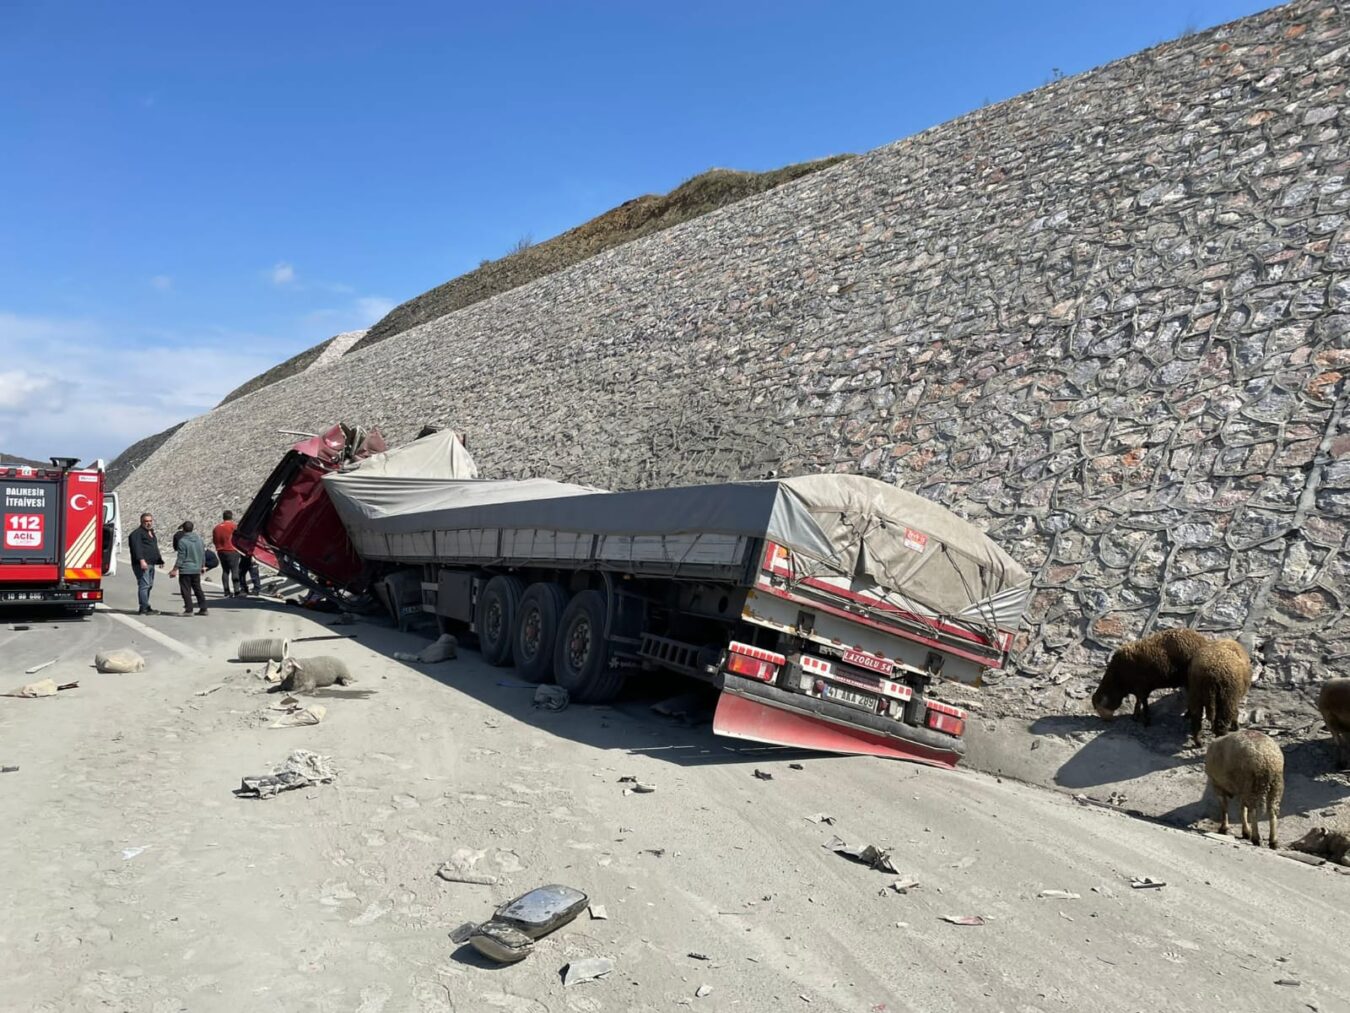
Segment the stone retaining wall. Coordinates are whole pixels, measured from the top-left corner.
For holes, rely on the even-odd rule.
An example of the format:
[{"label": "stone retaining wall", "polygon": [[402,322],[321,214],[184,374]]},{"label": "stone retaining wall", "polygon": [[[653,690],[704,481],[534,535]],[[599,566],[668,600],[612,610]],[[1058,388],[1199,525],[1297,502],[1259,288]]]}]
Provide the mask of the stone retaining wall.
[{"label": "stone retaining wall", "polygon": [[1113,645],[1162,623],[1249,634],[1270,679],[1323,678],[1350,659],[1350,413],[1346,412],[1350,366],[1350,117],[1350,27],[1336,3],[1300,2],[1171,43],[959,119],[711,215],[625,246],[223,406],[181,428],[121,489],[129,510],[151,507],[168,523],[242,506],[290,440],[277,429],[314,429],[339,419],[379,425],[397,442],[434,417],[466,430],[486,476],[542,475],[621,488],[833,469],[877,475],[941,501],[982,524],[1035,573],[1038,590],[1018,651],[1021,670],[1037,676],[1091,672]]}]

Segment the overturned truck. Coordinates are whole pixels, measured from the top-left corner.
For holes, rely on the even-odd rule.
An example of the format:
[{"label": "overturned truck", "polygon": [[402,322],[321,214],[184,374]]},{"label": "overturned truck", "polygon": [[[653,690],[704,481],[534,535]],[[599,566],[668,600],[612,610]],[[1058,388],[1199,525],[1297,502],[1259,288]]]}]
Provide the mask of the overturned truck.
[{"label": "overturned truck", "polygon": [[[965,711],[938,699],[941,679],[977,684],[983,670],[1003,667],[1029,592],[1029,574],[977,528],[928,500],[870,478],[836,474],[615,493],[541,479],[493,481],[459,477],[467,456],[452,434],[442,433],[325,473],[320,480],[366,582],[382,581],[386,602],[397,610],[397,587],[447,629],[468,629],[477,636],[484,659],[536,682],[555,681],[580,702],[608,701],[631,678],[660,669],[711,682],[720,690],[713,730],[727,736],[828,751],[873,754],[945,766],[956,765],[964,751]],[[285,489],[263,487],[258,502],[286,503]]]}]

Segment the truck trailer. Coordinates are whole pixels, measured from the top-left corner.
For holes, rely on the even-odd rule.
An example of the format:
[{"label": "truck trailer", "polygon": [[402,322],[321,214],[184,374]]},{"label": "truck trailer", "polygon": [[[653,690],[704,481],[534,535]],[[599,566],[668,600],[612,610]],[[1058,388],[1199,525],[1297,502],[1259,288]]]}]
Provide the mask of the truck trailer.
[{"label": "truck trailer", "polygon": [[105,475],[101,460],[81,469],[76,458],[53,457],[50,465],[0,466],[0,607],[28,605],[56,605],[78,614],[88,614],[103,597],[102,579],[115,572],[120,523],[117,494],[105,491]]},{"label": "truck trailer", "polygon": [[[1029,593],[1030,575],[979,529],[931,501],[874,479],[838,473],[618,493],[543,479],[491,480],[459,477],[449,458],[465,456],[452,434],[444,433],[322,473],[319,482],[365,577],[396,614],[404,602],[437,618],[444,629],[472,631],[489,664],[514,667],[525,680],[559,683],[577,702],[601,702],[615,697],[627,680],[662,670],[710,682],[720,691],[713,730],[730,737],[843,753],[866,753],[953,767],[964,753],[965,710],[941,699],[944,680],[977,685],[984,670],[1004,667]],[[288,502],[285,485],[263,489],[254,505]]]}]

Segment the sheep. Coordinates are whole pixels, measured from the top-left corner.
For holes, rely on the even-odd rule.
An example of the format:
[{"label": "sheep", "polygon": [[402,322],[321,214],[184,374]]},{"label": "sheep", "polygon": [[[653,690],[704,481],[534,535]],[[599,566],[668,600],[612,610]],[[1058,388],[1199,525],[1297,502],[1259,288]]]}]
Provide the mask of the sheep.
[{"label": "sheep", "polygon": [[1269,847],[1278,848],[1278,814],[1284,788],[1284,757],[1278,745],[1267,735],[1252,729],[1246,729],[1214,739],[1206,753],[1205,766],[1208,782],[1218,797],[1222,808],[1219,833],[1227,833],[1230,802],[1236,797],[1240,803],[1243,837],[1259,847],[1260,841],[1258,818],[1260,808],[1263,804],[1267,808],[1269,823]]},{"label": "sheep", "polygon": [[1111,656],[1100,684],[1092,698],[1093,707],[1101,718],[1110,722],[1126,696],[1135,696],[1134,718],[1147,726],[1150,722],[1148,696],[1155,690],[1185,687],[1191,658],[1198,650],[1209,642],[1201,633],[1185,628],[1163,630],[1117,649]]},{"label": "sheep", "polygon": [[1192,657],[1188,674],[1188,712],[1191,738],[1194,745],[1200,746],[1202,722],[1207,713],[1210,717],[1212,733],[1221,736],[1237,729],[1239,708],[1251,685],[1251,665],[1244,648],[1235,640],[1219,640],[1208,643]]},{"label": "sheep", "polygon": [[1350,867],[1350,834],[1345,831],[1321,827],[1316,827],[1289,846],[1293,850],[1323,857],[1335,864]]},{"label": "sheep", "polygon": [[1350,767],[1350,678],[1327,680],[1323,685],[1318,696],[1317,707],[1332,737],[1336,764],[1339,769]]},{"label": "sheep", "polygon": [[320,656],[306,659],[288,658],[281,663],[282,680],[277,688],[283,692],[312,693],[317,689],[335,685],[348,685],[355,682],[343,660],[330,656]]}]

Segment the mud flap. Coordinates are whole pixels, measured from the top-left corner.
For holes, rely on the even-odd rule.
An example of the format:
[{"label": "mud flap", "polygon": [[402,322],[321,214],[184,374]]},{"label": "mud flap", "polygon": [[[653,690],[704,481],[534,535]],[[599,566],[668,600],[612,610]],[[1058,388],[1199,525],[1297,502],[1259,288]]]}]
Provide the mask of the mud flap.
[{"label": "mud flap", "polygon": [[713,730],[717,734],[740,739],[833,753],[870,755],[904,760],[951,769],[958,764],[964,751],[963,742],[923,729],[899,726],[893,731],[864,727],[859,720],[880,721],[868,715],[850,715],[843,707],[728,676],[715,712]]}]

